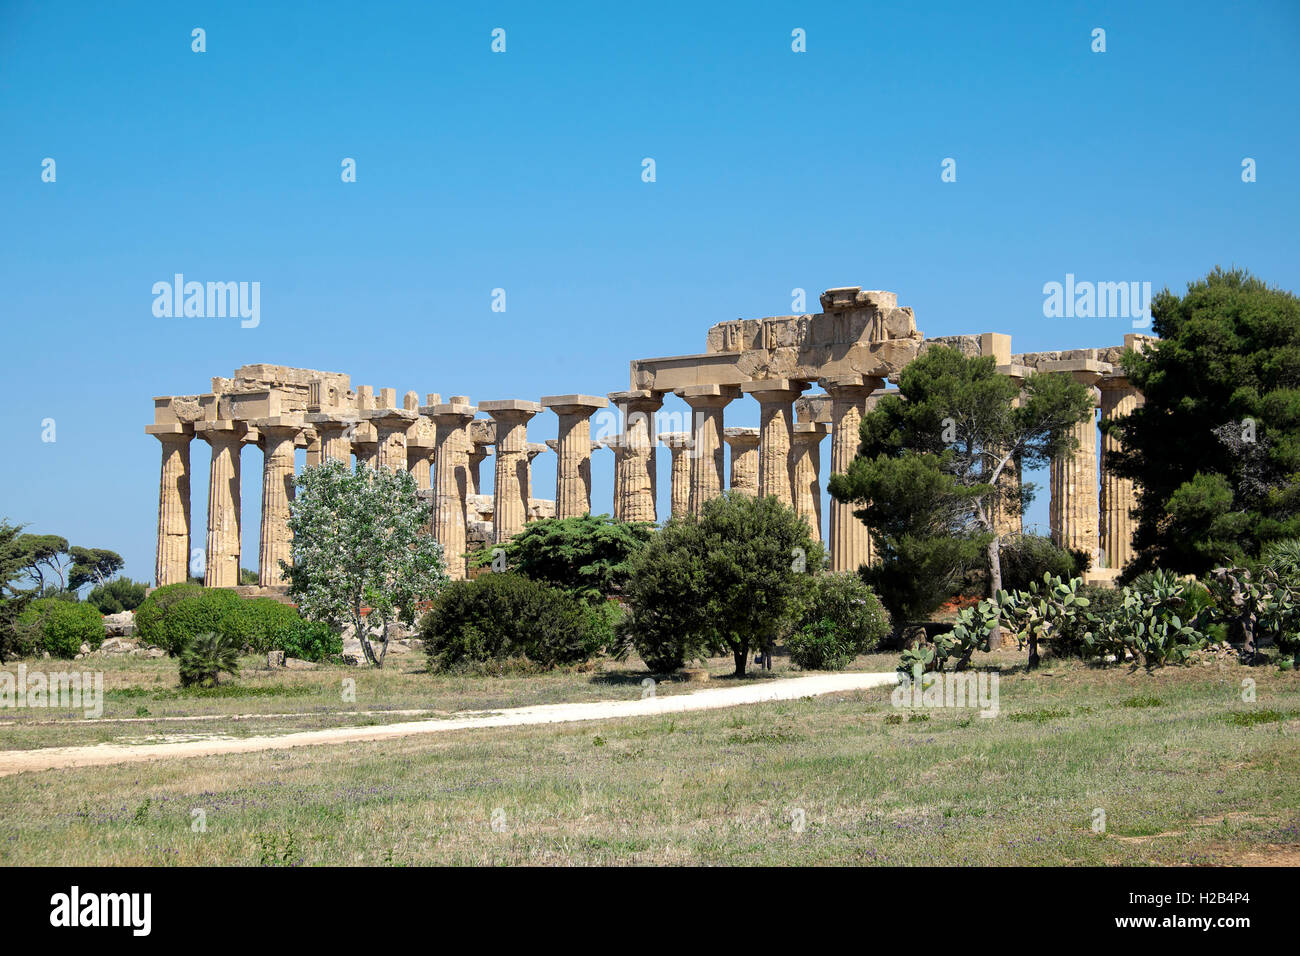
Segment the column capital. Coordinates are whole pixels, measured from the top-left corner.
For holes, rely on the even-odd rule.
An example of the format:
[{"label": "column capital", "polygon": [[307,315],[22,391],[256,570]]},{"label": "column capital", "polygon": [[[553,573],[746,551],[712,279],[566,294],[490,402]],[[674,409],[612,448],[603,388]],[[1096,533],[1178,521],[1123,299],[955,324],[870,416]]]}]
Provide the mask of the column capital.
[{"label": "column capital", "polygon": [[169,439],[175,439],[183,437],[187,439],[192,438],[194,434],[194,425],[189,423],[167,423],[163,424],[150,424],[145,426],[145,432],[152,435],[165,443]]},{"label": "column capital", "polygon": [[609,404],[608,399],[597,396],[578,394],[543,396],[540,401],[540,405],[562,415],[569,415],[592,414],[597,410],[607,408]]},{"label": "column capital", "polygon": [[478,409],[499,421],[506,419],[526,420],[541,412],[543,407],[540,403],[531,401],[513,399],[515,400],[498,400],[481,402]]},{"label": "column capital", "polygon": [[409,428],[420,415],[416,410],[403,408],[387,407],[383,408],[365,410],[359,413],[363,419],[375,423],[376,427],[388,430],[393,430]]},{"label": "column capital", "polygon": [[751,395],[761,402],[791,402],[805,391],[810,385],[809,380],[781,379],[766,379],[742,383],[739,387],[743,393]]},{"label": "column capital", "polygon": [[223,441],[236,442],[241,442],[248,431],[247,423],[237,420],[214,420],[194,423],[194,435],[210,444]]},{"label": "column capital", "polygon": [[657,441],[674,451],[679,451],[691,448],[693,444],[690,433],[684,432],[666,432],[657,434]]},{"label": "column capital", "polygon": [[831,428],[830,423],[824,422],[801,422],[793,425],[792,437],[795,444],[800,445],[818,444],[829,433]]},{"label": "column capital", "polygon": [[723,434],[724,441],[734,449],[743,450],[753,448],[757,448],[760,441],[760,430],[755,427],[725,427]]},{"label": "column capital", "polygon": [[465,424],[472,420],[480,409],[467,403],[444,403],[427,406],[422,406],[420,410],[421,414],[429,418],[439,425]]},{"label": "column capital", "polygon": [[741,396],[741,391],[739,387],[731,385],[705,384],[682,387],[674,390],[674,394],[681,398],[693,408],[710,407],[722,407]]},{"label": "column capital", "polygon": [[854,375],[836,375],[819,379],[818,383],[832,398],[864,395],[885,388],[885,378],[852,374]]},{"label": "column capital", "polygon": [[273,416],[275,417],[259,418],[247,423],[257,429],[259,436],[276,441],[293,439],[304,429],[305,423],[300,416]]}]

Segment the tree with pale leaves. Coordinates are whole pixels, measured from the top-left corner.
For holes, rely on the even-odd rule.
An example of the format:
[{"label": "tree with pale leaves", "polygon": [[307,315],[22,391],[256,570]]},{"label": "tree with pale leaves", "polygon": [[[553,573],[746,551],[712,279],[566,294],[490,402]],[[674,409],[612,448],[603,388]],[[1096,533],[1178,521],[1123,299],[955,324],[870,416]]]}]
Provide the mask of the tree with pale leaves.
[{"label": "tree with pale leaves", "polygon": [[428,533],[430,509],[419,501],[415,481],[407,471],[358,465],[354,473],[343,463],[331,459],[302,473],[297,480],[298,493],[290,506],[289,528],[292,534],[292,564],[280,563],[290,583],[288,592],[303,616],[341,629],[351,623],[368,661],[381,667],[388,648],[388,623],[413,623],[418,603],[432,599],[446,582],[441,546]]}]

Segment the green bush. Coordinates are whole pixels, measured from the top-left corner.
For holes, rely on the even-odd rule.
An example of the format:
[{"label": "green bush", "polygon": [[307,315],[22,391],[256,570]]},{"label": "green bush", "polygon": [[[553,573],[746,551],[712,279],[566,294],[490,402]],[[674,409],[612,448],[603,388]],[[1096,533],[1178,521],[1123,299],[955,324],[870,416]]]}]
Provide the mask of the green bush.
[{"label": "green bush", "polygon": [[145,600],[147,588],[145,584],[125,578],[116,578],[92,589],[87,596],[87,602],[97,608],[104,615],[113,614],[137,609]]},{"label": "green bush", "polygon": [[75,603],[57,598],[45,598],[32,602],[19,618],[20,654],[31,655],[44,651],[55,657],[72,660],[79,653],[83,642],[95,650],[102,644],[105,634],[102,617],[94,607],[84,603]]},{"label": "green bush", "polygon": [[1093,633],[1083,635],[1086,655],[1113,656],[1120,663],[1128,654],[1148,668],[1173,663],[1187,663],[1192,652],[1206,645],[1206,636],[1202,628],[1213,613],[1208,593],[1203,586],[1163,569],[1142,574],[1123,589],[1121,602],[1104,617],[1094,614],[1088,616]]},{"label": "green bush", "polygon": [[890,618],[873,590],[852,573],[826,573],[813,577],[805,597],[803,614],[794,632],[786,641],[792,662],[803,669],[836,670],[844,668],[858,655],[873,650],[890,631]]},{"label": "green bush", "polygon": [[245,644],[253,653],[264,654],[269,651],[283,649],[286,634],[295,631],[302,619],[294,606],[268,598],[256,598],[243,601],[243,606],[237,613],[242,617],[236,629],[241,631]]},{"label": "green bush", "polygon": [[1000,549],[1002,580],[1002,588],[1010,592],[1029,590],[1031,583],[1041,582],[1045,573],[1066,580],[1079,575],[1083,572],[1076,568],[1076,558],[1071,552],[1056,545],[1049,537],[1032,534],[1021,534],[1007,537],[1001,542]]},{"label": "green bush", "polygon": [[1063,620],[1060,629],[1050,636],[1048,645],[1054,657],[1086,657],[1090,652],[1084,637],[1095,628],[1094,621],[1105,620],[1119,613],[1123,603],[1123,591],[1119,588],[1096,585],[1081,585],[1077,593],[1089,601],[1087,614]]},{"label": "green bush", "polygon": [[1261,554],[1261,564],[1275,572],[1281,581],[1295,588],[1300,588],[1300,538],[1290,538],[1272,542],[1264,548]]},{"label": "green bush", "polygon": [[421,622],[421,633],[432,670],[450,670],[466,664],[523,657],[546,668],[585,661],[600,649],[603,636],[593,632],[586,605],[567,593],[516,574],[489,574],[449,584],[439,595]]},{"label": "green bush", "polygon": [[172,656],[178,656],[190,640],[201,633],[212,632],[228,637],[241,647],[249,645],[259,632],[258,612],[249,608],[250,604],[233,591],[219,588],[205,588],[188,584],[177,584],[157,589],[145,601],[136,612],[136,622],[141,638],[147,642],[163,648]]},{"label": "green bush", "polygon": [[340,657],[343,649],[341,636],[328,624],[301,618],[295,615],[294,622],[276,631],[271,649],[283,651],[286,656],[308,661],[318,662]]}]

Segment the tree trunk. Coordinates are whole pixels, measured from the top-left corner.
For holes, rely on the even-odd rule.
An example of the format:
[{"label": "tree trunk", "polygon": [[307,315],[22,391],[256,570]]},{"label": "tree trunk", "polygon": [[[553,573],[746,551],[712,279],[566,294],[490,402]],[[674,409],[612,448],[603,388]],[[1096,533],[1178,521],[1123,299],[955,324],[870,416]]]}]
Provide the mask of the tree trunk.
[{"label": "tree trunk", "polygon": [[[1000,565],[1000,536],[995,534],[988,546],[988,555],[990,571],[990,598],[996,601],[998,593],[1002,588],[1002,577]],[[990,652],[1001,647],[1002,639],[1000,624],[995,623],[989,634],[988,643]]]},{"label": "tree trunk", "polygon": [[748,653],[748,648],[746,644],[740,645],[733,645],[733,658],[735,666],[734,676],[741,677],[745,676]]},{"label": "tree trunk", "polygon": [[1032,670],[1037,668],[1040,660],[1038,649],[1038,636],[1036,630],[1031,630],[1029,636],[1029,645],[1030,651],[1028,661],[1028,669]]}]

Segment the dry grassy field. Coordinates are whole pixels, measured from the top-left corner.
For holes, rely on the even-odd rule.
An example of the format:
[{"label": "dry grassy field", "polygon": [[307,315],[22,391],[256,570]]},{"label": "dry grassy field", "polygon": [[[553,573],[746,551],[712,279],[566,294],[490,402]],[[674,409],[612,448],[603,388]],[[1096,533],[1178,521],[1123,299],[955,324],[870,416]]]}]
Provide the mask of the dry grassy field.
[{"label": "dry grassy field", "polygon": [[[966,709],[898,710],[886,688],[716,711],[577,724],[456,731],[431,737],[16,774],[0,779],[0,862],[11,865],[56,864],[731,864],[1165,864],[1300,863],[1300,680],[1293,674],[1223,662],[1144,673],[1059,661],[1027,676],[1016,654],[976,661],[1003,664],[999,716],[988,720]],[[540,703],[640,697],[645,672],[636,661],[601,664],[587,670],[495,677],[429,675],[418,656],[408,656],[379,671],[337,667],[295,672],[258,670],[251,658],[228,691],[179,693],[173,661],[125,659],[104,664],[107,701],[100,721],[36,711],[3,711],[0,749],[177,739],[177,735],[275,733],[400,719],[398,711],[430,715]],[[854,669],[890,670],[895,654],[860,657]],[[659,695],[699,690],[696,684],[665,682],[655,689]],[[728,684],[729,660],[712,662],[715,687]],[[779,660],[771,675],[746,678],[765,681],[797,673]],[[1242,680],[1256,681],[1257,701],[1242,702]],[[356,680],[356,702],[342,700],[343,680]]]}]

